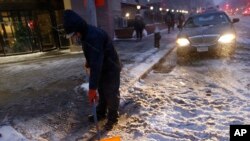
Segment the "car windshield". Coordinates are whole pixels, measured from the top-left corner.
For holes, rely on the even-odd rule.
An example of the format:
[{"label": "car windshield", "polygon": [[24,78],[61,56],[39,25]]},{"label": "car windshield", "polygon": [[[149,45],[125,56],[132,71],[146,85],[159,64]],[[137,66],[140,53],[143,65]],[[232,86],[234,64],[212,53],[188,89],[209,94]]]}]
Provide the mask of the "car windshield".
[{"label": "car windshield", "polygon": [[215,13],[211,14],[207,14],[195,16],[188,19],[184,26],[184,27],[189,28],[204,26],[209,26],[216,25],[220,24],[229,23],[229,19],[228,18],[225,14],[221,13]]}]

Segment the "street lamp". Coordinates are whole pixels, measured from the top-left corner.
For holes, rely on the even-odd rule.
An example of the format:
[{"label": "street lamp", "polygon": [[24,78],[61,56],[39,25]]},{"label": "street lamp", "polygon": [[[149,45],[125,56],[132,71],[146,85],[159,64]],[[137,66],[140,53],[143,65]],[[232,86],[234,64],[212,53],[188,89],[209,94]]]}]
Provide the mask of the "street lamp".
[{"label": "street lamp", "polygon": [[150,6],[150,10],[153,10],[155,8],[152,6]]},{"label": "street lamp", "polygon": [[159,8],[161,19],[161,21],[163,21],[163,17],[162,12],[163,9],[161,7]]},{"label": "street lamp", "polygon": [[139,5],[137,5],[137,10],[140,10],[141,8],[141,6]]},{"label": "street lamp", "polygon": [[169,10],[170,9],[166,9],[167,13]]},{"label": "street lamp", "polygon": [[172,9],[172,13],[173,12],[176,10]]},{"label": "street lamp", "polygon": [[153,11],[154,7],[152,6],[150,6],[150,10],[152,11],[153,17],[153,24],[154,22],[154,12]]},{"label": "street lamp", "polygon": [[125,17],[128,19],[129,19],[130,13],[126,13]]}]

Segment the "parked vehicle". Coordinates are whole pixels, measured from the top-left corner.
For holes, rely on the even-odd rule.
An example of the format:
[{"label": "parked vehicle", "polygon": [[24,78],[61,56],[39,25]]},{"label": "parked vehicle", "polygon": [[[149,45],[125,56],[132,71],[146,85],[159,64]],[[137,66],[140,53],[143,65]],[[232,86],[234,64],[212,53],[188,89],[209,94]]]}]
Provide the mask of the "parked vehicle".
[{"label": "parked vehicle", "polygon": [[234,23],[239,22],[239,18],[236,18],[231,21],[229,17],[225,12],[221,11],[208,11],[210,12],[199,13],[201,14],[194,15],[188,18],[184,25],[183,29],[180,32],[177,37],[176,44],[177,42],[177,55],[180,56],[184,56],[189,55],[193,52],[197,53],[206,52],[213,52],[217,53],[221,55],[228,55],[232,53],[236,47],[236,35],[234,27]]}]

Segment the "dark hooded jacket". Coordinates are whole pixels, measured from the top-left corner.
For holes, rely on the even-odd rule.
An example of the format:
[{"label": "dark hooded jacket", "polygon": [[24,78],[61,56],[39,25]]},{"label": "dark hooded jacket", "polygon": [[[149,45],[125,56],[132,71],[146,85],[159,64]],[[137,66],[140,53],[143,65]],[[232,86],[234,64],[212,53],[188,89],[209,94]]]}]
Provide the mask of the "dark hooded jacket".
[{"label": "dark hooded jacket", "polygon": [[109,37],[107,33],[101,29],[87,24],[80,16],[73,11],[71,10],[65,10],[64,15],[64,27],[66,34],[68,34],[74,32],[80,32],[82,36],[81,40],[83,45],[83,49],[88,66],[90,69],[89,88],[92,89],[97,89],[98,85],[101,75],[105,75],[115,73],[120,73],[121,69],[121,66],[119,58],[117,53],[113,45],[112,41]]}]

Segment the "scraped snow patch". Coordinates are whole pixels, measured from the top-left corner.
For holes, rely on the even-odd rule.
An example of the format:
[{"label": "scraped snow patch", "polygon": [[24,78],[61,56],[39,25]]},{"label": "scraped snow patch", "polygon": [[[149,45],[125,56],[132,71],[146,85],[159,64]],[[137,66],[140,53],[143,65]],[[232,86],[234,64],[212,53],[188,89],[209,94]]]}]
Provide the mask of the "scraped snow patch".
[{"label": "scraped snow patch", "polygon": [[3,126],[1,127],[0,128],[0,133],[1,135],[0,140],[3,141],[28,141],[24,136],[16,131],[13,127],[9,126]]}]

